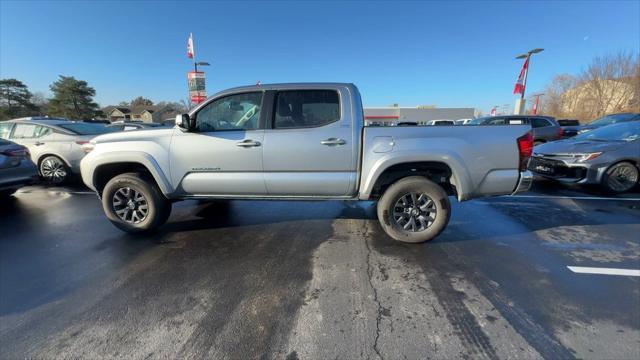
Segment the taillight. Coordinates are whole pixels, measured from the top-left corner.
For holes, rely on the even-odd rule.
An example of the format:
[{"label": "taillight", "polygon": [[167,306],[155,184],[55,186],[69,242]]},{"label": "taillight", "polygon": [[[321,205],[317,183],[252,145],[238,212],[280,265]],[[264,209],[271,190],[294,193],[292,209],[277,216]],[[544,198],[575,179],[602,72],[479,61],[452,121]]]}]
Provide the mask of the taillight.
[{"label": "taillight", "polygon": [[0,153],[4,155],[11,157],[27,157],[31,156],[27,148],[17,148],[19,149],[15,149],[7,150]]},{"label": "taillight", "polygon": [[522,171],[526,170],[528,165],[529,160],[532,154],[533,146],[533,136],[531,132],[527,132],[526,134],[522,136],[517,139],[517,143],[519,152],[519,170]]},{"label": "taillight", "polygon": [[563,128],[559,127],[558,130],[558,137],[561,138],[564,136],[564,132]]},{"label": "taillight", "polygon": [[83,145],[89,143],[89,141],[83,140],[77,140],[79,141],[75,141],[75,143],[82,146]]}]

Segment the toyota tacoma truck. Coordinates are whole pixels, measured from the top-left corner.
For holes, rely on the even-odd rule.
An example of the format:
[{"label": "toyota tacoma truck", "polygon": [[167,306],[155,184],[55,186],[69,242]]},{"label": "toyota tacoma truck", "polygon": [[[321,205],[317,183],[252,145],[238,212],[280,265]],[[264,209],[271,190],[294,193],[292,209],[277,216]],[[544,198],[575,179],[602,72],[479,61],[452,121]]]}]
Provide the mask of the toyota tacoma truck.
[{"label": "toyota tacoma truck", "polygon": [[365,127],[360,93],[355,85],[343,83],[302,83],[262,85],[234,88],[217,93],[186,114],[177,116],[175,128],[113,133],[99,136],[84,146],[87,153],[81,163],[81,172],[84,183],[99,194],[107,218],[117,227],[129,233],[147,232],[167,222],[173,202],[186,199],[321,200],[377,200],[377,216],[382,227],[389,236],[398,241],[416,243],[433,239],[446,227],[451,213],[450,196],[462,201],[480,197],[512,194],[528,190],[533,178],[527,168],[533,142],[529,126],[485,126]]}]

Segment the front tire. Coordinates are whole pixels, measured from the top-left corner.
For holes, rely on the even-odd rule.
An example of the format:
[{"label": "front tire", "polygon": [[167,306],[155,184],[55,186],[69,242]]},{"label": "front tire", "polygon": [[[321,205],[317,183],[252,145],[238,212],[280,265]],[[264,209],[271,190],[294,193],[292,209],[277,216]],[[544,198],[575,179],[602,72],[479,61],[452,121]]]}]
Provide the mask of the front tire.
[{"label": "front tire", "polygon": [[103,210],[110,221],[117,227],[126,232],[134,234],[148,232],[158,228],[165,223],[171,213],[171,202],[164,197],[152,179],[137,173],[125,173],[115,177],[107,183],[102,193]]},{"label": "front tire", "polygon": [[603,176],[602,183],[603,188],[608,192],[616,194],[617,193],[623,193],[630,190],[638,184],[639,176],[639,170],[634,164],[627,162],[619,162],[608,168]]},{"label": "front tire", "polygon": [[380,224],[387,234],[395,240],[408,243],[419,243],[431,240],[441,233],[449,222],[451,212],[449,199],[443,188],[437,184],[421,176],[412,176],[401,179],[390,186],[385,192],[379,201],[377,207],[377,213]]}]

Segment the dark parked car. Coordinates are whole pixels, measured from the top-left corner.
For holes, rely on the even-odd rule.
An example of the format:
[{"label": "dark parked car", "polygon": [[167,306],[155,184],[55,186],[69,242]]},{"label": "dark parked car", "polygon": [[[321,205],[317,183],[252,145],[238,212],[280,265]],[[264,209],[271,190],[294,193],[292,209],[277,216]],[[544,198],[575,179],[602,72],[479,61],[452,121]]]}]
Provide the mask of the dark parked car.
[{"label": "dark parked car", "polygon": [[563,138],[568,138],[577,135],[577,129],[581,126],[579,120],[575,119],[559,119],[557,121],[562,128],[563,132]]},{"label": "dark parked car", "polygon": [[640,160],[640,122],[626,122],[607,126],[578,135],[572,138],[541,145],[534,148],[534,153],[529,164],[529,170],[538,175],[564,182],[583,184],[599,184],[607,191],[617,193],[628,191],[638,184]]},{"label": "dark parked car", "polygon": [[38,175],[38,170],[36,166],[30,159],[30,155],[28,150],[25,146],[19,145],[7,140],[0,139],[0,198],[6,197],[12,194],[21,187],[29,184],[36,180]]},{"label": "dark parked car", "polygon": [[565,137],[569,137],[608,125],[625,122],[634,121],[640,121],[640,113],[618,113],[614,114],[610,114],[596,119],[585,125],[568,126],[564,128],[565,133]]},{"label": "dark parked car", "polygon": [[575,119],[558,119],[557,121],[559,125],[563,127],[568,126],[580,126],[580,124],[579,120]]},{"label": "dark parked car", "polygon": [[531,125],[534,138],[534,145],[538,145],[543,143],[557,140],[563,138],[563,131],[561,127],[553,117],[533,115],[504,115],[500,116],[492,116],[475,119],[468,124],[475,125],[518,125],[527,124]]}]

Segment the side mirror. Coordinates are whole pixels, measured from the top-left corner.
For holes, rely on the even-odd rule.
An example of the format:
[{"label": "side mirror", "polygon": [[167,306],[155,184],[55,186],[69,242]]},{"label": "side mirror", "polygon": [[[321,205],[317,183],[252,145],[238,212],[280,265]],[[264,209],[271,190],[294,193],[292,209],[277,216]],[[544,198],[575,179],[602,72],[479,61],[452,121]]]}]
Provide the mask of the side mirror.
[{"label": "side mirror", "polygon": [[178,126],[186,130],[191,130],[192,128],[191,120],[188,114],[180,114],[176,116],[175,123]]}]

